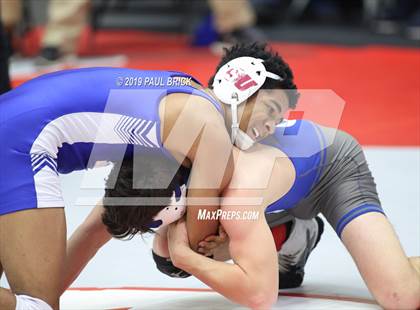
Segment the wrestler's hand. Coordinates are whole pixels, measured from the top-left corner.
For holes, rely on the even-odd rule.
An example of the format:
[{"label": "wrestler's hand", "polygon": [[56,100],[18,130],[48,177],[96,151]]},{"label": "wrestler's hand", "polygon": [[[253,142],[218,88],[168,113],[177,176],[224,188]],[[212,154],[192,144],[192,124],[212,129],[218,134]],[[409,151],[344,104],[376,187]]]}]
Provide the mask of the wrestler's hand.
[{"label": "wrestler's hand", "polygon": [[223,249],[227,246],[229,242],[229,238],[224,230],[222,225],[219,225],[218,230],[218,235],[212,235],[207,237],[202,241],[199,244],[198,252],[205,255],[206,256],[215,256],[215,254],[219,252],[219,250]]},{"label": "wrestler's hand", "polygon": [[183,218],[169,225],[168,232],[168,245],[170,256],[172,261],[176,261],[183,258],[186,254],[192,251],[190,248],[189,243],[185,219]]}]

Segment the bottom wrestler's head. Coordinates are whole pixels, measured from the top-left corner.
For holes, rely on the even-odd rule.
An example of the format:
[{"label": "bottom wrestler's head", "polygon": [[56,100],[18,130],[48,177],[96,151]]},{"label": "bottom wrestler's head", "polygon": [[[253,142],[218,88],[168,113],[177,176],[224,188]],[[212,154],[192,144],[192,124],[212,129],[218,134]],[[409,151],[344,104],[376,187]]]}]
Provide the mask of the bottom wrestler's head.
[{"label": "bottom wrestler's head", "polygon": [[[107,180],[104,199],[103,198],[104,212],[101,217],[108,231],[113,237],[121,239],[134,237],[138,233],[152,232],[157,228],[170,224],[183,216],[186,209],[186,186],[189,170],[181,166],[177,162],[170,160],[159,153],[141,154],[134,159],[129,157],[125,158],[121,164],[115,164]],[[162,188],[162,185],[170,184]]]}]

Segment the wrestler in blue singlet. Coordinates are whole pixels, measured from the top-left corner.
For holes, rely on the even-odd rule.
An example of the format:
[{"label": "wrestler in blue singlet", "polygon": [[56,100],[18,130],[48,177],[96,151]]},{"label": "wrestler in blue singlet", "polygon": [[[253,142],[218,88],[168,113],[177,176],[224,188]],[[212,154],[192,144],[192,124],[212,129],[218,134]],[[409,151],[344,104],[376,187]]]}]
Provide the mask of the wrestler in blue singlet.
[{"label": "wrestler in blue singlet", "polygon": [[199,83],[190,76],[180,72],[162,71],[145,71],[117,68],[91,68],[63,71],[45,75],[30,81],[5,94],[0,97],[0,159],[2,166],[0,181],[0,215],[20,210],[56,206],[64,206],[57,173],[69,173],[76,170],[91,168],[99,161],[122,160],[128,145],[133,145],[136,152],[152,150],[160,150],[166,154],[162,146],[158,108],[160,101],[164,96],[174,93],[187,93],[207,98],[222,113],[216,101],[204,92],[192,87],[190,81]]},{"label": "wrestler in blue singlet", "polygon": [[285,121],[278,125],[273,136],[266,138],[262,143],[278,148],[288,156],[294,167],[296,175],[294,183],[288,192],[282,197],[267,207],[266,213],[272,213],[284,210],[298,218],[307,219],[313,218],[319,213],[323,214],[335,230],[339,236],[347,224],[356,217],[368,212],[378,212],[383,213],[372,175],[369,169],[361,147],[353,137],[343,131],[322,126],[313,122],[305,120]]}]

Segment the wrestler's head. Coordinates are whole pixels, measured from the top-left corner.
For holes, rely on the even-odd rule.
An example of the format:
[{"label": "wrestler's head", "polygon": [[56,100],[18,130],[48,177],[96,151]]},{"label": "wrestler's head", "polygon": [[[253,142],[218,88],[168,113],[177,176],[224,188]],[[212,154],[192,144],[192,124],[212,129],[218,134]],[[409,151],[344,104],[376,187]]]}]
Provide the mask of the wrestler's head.
[{"label": "wrestler's head", "polygon": [[[292,71],[286,62],[275,52],[271,50],[264,44],[254,44],[238,45],[225,50],[225,54],[216,69],[216,73],[209,81],[209,87],[214,93],[218,100],[224,103],[225,109],[230,111],[226,114],[226,122],[228,127],[232,127],[232,141],[242,149],[247,149],[255,142],[261,140],[274,132],[276,124],[280,123],[286,111],[290,108],[295,108],[299,96]],[[239,128],[235,129],[235,123],[239,124]]]},{"label": "wrestler's head", "polygon": [[188,177],[188,169],[181,167],[174,161],[169,160],[161,154],[142,154],[135,160],[129,157],[125,158],[121,164],[116,163],[108,177],[103,201],[104,209],[102,220],[110,234],[116,238],[132,238],[138,233],[152,232],[157,228],[170,224],[183,216],[186,209],[186,188],[185,183]]}]

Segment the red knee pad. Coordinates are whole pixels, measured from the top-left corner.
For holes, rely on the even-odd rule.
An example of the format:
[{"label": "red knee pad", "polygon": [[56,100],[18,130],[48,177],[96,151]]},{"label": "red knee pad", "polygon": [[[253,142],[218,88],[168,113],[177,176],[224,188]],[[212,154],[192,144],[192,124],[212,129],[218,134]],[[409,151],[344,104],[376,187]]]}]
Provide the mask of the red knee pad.
[{"label": "red knee pad", "polygon": [[281,224],[281,225],[271,228],[271,230],[276,247],[276,250],[279,251],[286,240],[287,229],[285,224]]}]

